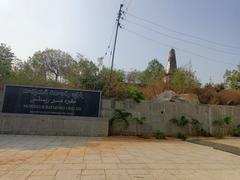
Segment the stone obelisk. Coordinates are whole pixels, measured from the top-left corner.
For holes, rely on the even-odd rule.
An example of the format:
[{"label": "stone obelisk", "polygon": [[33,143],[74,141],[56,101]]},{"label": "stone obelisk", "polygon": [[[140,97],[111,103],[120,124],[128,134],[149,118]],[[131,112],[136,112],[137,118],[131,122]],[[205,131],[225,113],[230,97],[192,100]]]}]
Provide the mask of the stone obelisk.
[{"label": "stone obelisk", "polygon": [[177,65],[175,51],[173,48],[169,51],[169,55],[167,64],[166,73],[166,77],[165,81],[167,89],[170,89],[170,87],[172,76],[176,69],[177,69]]}]

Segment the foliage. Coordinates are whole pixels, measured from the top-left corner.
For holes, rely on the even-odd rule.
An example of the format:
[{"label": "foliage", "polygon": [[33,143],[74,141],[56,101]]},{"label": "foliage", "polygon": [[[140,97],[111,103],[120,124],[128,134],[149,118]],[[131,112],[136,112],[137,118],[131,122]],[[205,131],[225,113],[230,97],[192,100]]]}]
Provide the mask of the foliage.
[{"label": "foliage", "polygon": [[129,97],[133,99],[135,102],[140,103],[142,99],[143,101],[144,99],[144,95],[142,91],[137,88],[133,86],[131,86],[128,88],[129,96]]},{"label": "foliage", "polygon": [[97,66],[91,61],[85,58],[80,58],[82,59],[77,59],[77,63],[75,67],[75,71],[76,75],[74,76],[71,75],[69,79],[71,83],[71,78],[74,77],[75,77],[76,82],[78,83],[80,88],[85,89],[91,89],[95,90],[96,89],[100,89],[102,88],[99,81],[98,80],[98,76],[99,70]]},{"label": "foliage", "polygon": [[5,44],[1,43],[0,46],[0,82],[5,80],[9,78],[11,74],[12,68],[11,70],[12,61],[14,60],[14,56],[15,57],[13,52],[12,52],[10,47]]},{"label": "foliage", "polygon": [[141,128],[146,120],[146,118],[144,117],[133,117],[132,120],[134,120],[136,123],[136,135],[141,136],[143,135],[142,130],[139,126],[141,126]]},{"label": "foliage", "polygon": [[224,117],[223,119],[214,120],[212,123],[212,124],[214,128],[214,136],[218,137],[216,138],[220,138],[224,137],[224,136],[229,134],[230,125],[232,122],[232,118],[227,116],[228,117]]},{"label": "foliage", "polygon": [[132,115],[131,113],[126,111],[127,110],[121,109],[115,109],[114,112],[113,116],[109,121],[110,126],[112,126],[114,122],[114,121],[119,120],[123,121],[125,124],[125,128],[128,128],[129,124],[129,118],[133,117],[132,116]]},{"label": "foliage", "polygon": [[192,119],[191,123],[193,131],[195,131],[197,135],[200,135],[202,125],[198,120],[194,119]]},{"label": "foliage", "polygon": [[146,118],[144,117],[133,117],[133,121],[134,120],[138,123],[136,124],[143,125],[146,120]]},{"label": "foliage", "polygon": [[224,75],[224,81],[226,86],[233,89],[238,89],[239,91],[240,87],[240,64],[239,64],[237,69],[235,70],[229,71],[231,70],[226,70],[225,74]]},{"label": "foliage", "polygon": [[110,82],[110,74],[111,72],[109,68],[103,67],[98,76],[98,80],[102,87],[104,97],[114,97],[118,99],[124,99],[128,97],[128,88],[125,82],[124,83],[125,75],[124,71],[120,70],[114,70],[112,74],[111,85]]},{"label": "foliage", "polygon": [[189,124],[189,119],[188,119],[184,116],[182,116],[178,119],[174,119],[176,118],[170,119],[170,123],[171,121],[172,123],[178,125],[176,126],[182,127],[187,126],[185,125]]},{"label": "foliage", "polygon": [[154,133],[154,137],[157,139],[166,139],[166,137],[164,133],[159,130]]},{"label": "foliage", "polygon": [[184,142],[187,138],[187,136],[185,134],[181,133],[177,133],[176,137],[179,139],[183,140]]},{"label": "foliage", "polygon": [[198,135],[203,136],[208,136],[209,134],[203,129],[202,124],[203,123],[201,123],[197,120],[196,119],[192,119],[191,121],[191,125],[193,133],[194,134],[200,136]]},{"label": "foliage", "polygon": [[[166,84],[164,83],[165,73],[163,65],[156,59],[151,60],[148,64],[147,68],[143,71],[139,71],[135,70],[127,73],[122,70],[113,70],[111,84],[110,81],[110,68],[104,67],[102,63],[102,58],[100,58],[98,64],[79,54],[74,58],[67,52],[57,49],[47,49],[36,52],[25,61],[19,60],[14,55],[10,47],[5,44],[0,44],[0,85],[7,83],[30,85],[34,85],[60,87],[76,88],[98,90],[103,91],[103,96],[113,98],[120,99],[133,98],[136,102],[140,102],[144,98],[150,98],[154,97],[162,92],[166,89]],[[195,72],[190,68],[183,67],[179,68],[172,74],[170,88],[176,92],[181,93],[192,91],[195,87],[199,87],[200,84],[195,75]],[[239,65],[238,70],[226,71],[224,78],[225,78],[225,84],[213,85],[212,86],[220,90],[226,87],[230,88],[239,89],[239,71],[240,66]],[[16,59],[19,61],[15,63]]]},{"label": "foliage", "polygon": [[149,62],[147,67],[144,71],[142,75],[142,82],[143,84],[147,84],[158,81],[162,78],[163,78],[164,74],[165,74],[164,67],[157,59],[154,59]]},{"label": "foliage", "polygon": [[72,57],[67,53],[58,49],[46,49],[43,51],[36,51],[32,57],[30,57],[29,61],[28,61],[34,72],[41,74],[39,75],[45,76],[46,79],[52,79],[56,81],[60,81],[62,77],[63,78],[64,78],[68,71],[68,69],[72,64],[76,63]]},{"label": "foliage", "polygon": [[200,83],[197,79],[195,75],[195,72],[190,69],[182,68],[183,67],[176,69],[176,70],[173,74],[171,81],[171,90],[172,88],[175,92],[182,93],[189,91],[191,89],[195,88],[200,87]]},{"label": "foliage", "polygon": [[159,81],[159,82],[148,84],[148,85],[141,88],[144,94],[144,96],[146,99],[150,99],[154,97],[155,97],[161,93],[165,90],[165,83],[163,81]]},{"label": "foliage", "polygon": [[226,125],[230,125],[232,122],[232,118],[228,116],[226,118],[225,116],[223,120]]},{"label": "foliage", "polygon": [[132,71],[127,73],[126,77],[127,83],[133,85],[137,85],[142,83],[142,72],[140,71],[134,70]]},{"label": "foliage", "polygon": [[233,136],[238,137],[240,137],[240,125],[237,126],[237,127],[233,129]]}]

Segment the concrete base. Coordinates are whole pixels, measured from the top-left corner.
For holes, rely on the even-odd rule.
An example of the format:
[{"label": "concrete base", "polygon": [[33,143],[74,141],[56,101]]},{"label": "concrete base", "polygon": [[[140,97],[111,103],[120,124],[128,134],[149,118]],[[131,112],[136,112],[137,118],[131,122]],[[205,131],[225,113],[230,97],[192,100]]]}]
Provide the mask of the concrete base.
[{"label": "concrete base", "polygon": [[99,136],[108,136],[108,118],[92,117],[88,117],[66,116],[42,115],[18,114],[14,114],[0,113],[0,134],[19,134],[42,135],[59,135],[90,136],[94,137]]}]

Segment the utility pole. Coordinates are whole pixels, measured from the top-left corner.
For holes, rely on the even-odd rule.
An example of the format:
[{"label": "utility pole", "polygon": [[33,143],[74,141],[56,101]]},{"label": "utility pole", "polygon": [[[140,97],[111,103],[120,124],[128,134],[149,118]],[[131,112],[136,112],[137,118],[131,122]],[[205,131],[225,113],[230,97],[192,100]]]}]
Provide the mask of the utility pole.
[{"label": "utility pole", "polygon": [[116,22],[117,20],[117,25],[115,35],[113,50],[112,55],[111,68],[110,75],[109,86],[111,87],[112,80],[113,68],[114,61],[115,51],[117,39],[119,27],[121,27],[120,21],[122,14],[122,10],[123,4],[120,4],[120,7],[117,18]]}]

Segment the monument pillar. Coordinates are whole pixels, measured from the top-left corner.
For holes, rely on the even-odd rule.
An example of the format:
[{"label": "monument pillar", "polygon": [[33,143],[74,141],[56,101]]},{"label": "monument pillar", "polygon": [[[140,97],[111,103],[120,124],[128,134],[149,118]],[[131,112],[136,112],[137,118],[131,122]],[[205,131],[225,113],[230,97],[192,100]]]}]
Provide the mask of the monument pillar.
[{"label": "monument pillar", "polygon": [[166,75],[165,80],[166,88],[169,89],[170,89],[171,79],[172,81],[172,76],[175,71],[177,68],[176,57],[175,53],[175,49],[172,48],[169,52],[168,63],[167,61]]}]

